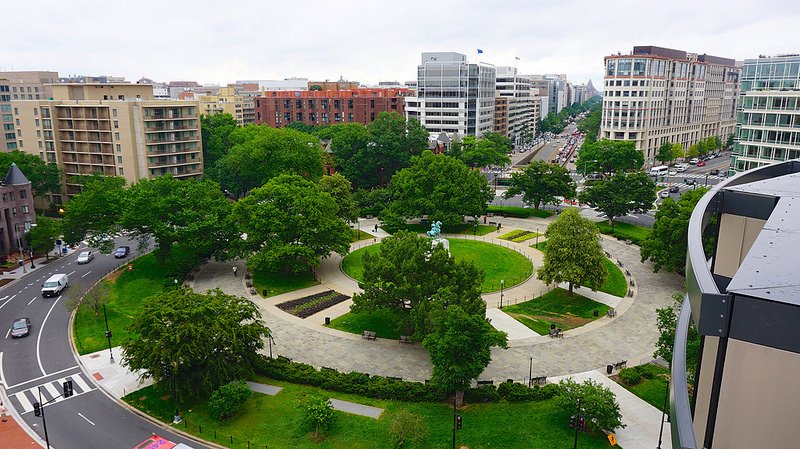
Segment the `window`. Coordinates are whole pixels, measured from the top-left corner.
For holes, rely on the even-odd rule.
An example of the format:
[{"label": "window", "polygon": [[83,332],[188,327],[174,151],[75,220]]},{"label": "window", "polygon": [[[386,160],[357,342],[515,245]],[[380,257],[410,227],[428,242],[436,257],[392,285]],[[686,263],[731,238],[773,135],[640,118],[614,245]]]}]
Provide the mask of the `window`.
[{"label": "window", "polygon": [[113,123],[114,123],[114,128],[117,129],[119,128],[119,122],[115,120]]},{"label": "window", "polygon": [[120,140],[120,134],[119,132],[115,132],[114,134],[115,138],[115,140]]},{"label": "window", "polygon": [[[12,207],[12,216],[16,217],[17,215],[17,209],[16,207]],[[13,198],[12,199],[13,201]]]},{"label": "window", "polygon": [[21,208],[22,213],[25,214],[29,214],[29,206],[26,205],[22,205]]},{"label": "window", "polygon": [[124,175],[124,171],[123,167],[118,167],[118,174],[120,175]]},{"label": "window", "polygon": [[123,162],[122,157],[123,156],[117,156],[117,162],[121,164]]},{"label": "window", "polygon": [[117,109],[112,109],[112,116],[116,118],[118,116],[117,113],[118,115]]},{"label": "window", "polygon": [[38,108],[33,108],[33,110],[34,116],[38,116]]},{"label": "window", "polygon": [[116,149],[117,153],[121,153],[122,149],[120,144],[116,144]]}]

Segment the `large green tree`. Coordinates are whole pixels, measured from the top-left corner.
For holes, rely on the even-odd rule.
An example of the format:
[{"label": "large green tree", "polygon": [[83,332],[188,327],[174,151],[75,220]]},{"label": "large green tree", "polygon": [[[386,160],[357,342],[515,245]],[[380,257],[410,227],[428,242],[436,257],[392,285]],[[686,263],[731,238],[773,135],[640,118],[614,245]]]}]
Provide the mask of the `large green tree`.
[{"label": "large green tree", "polygon": [[584,143],[590,144],[596,141],[599,134],[602,114],[602,104],[598,101],[591,109],[590,113],[577,121],[577,129],[585,135]]},{"label": "large green tree", "polygon": [[338,216],[339,209],[335,199],[316,184],[298,175],[285,174],[275,177],[263,186],[252,190],[248,196],[238,201],[234,208],[234,216],[241,231],[245,233],[244,254],[248,256],[248,267],[252,270],[276,271],[282,269],[286,271],[301,272],[319,264],[320,259],[335,251],[341,254],[347,254],[352,236],[349,226]]},{"label": "large green tree", "polygon": [[574,285],[583,285],[595,290],[600,287],[608,275],[604,264],[605,256],[599,240],[599,233],[594,223],[580,216],[578,209],[568,208],[559,215],[558,219],[550,224],[545,234],[548,239],[547,250],[544,254],[544,262],[537,272],[537,277],[548,284],[553,283],[568,282],[570,296]]},{"label": "large green tree", "polygon": [[615,395],[610,389],[591,379],[587,379],[581,383],[576,383],[571,377],[559,382],[559,391],[558,402],[565,411],[573,415],[582,415],[585,419],[589,429],[598,429],[602,431],[611,432],[618,428],[627,426],[622,422],[622,415]]},{"label": "large green tree", "polygon": [[232,146],[231,135],[238,125],[232,114],[222,113],[217,114],[207,115],[201,115],[201,131],[204,165],[207,170],[213,167],[217,161],[226,155]]},{"label": "large green tree", "polygon": [[145,247],[151,238],[155,240],[157,257],[162,262],[170,256],[173,245],[180,244],[191,251],[199,262],[213,256],[221,256],[226,253],[229,243],[237,237],[237,231],[229,219],[232,208],[231,203],[223,194],[216,182],[209,180],[180,180],[167,175],[153,179],[142,180],[131,186],[127,193],[124,208],[119,220],[120,226],[140,241],[141,249]]},{"label": "large green tree", "polygon": [[580,201],[604,213],[607,217],[609,224],[613,226],[613,218],[626,215],[631,212],[644,213],[652,207],[656,198],[655,191],[655,185],[652,179],[643,172],[635,172],[633,173],[618,173],[610,178],[595,183],[579,194]]},{"label": "large green tree", "polygon": [[533,206],[537,215],[541,204],[556,204],[560,201],[559,197],[566,198],[573,198],[576,193],[576,186],[565,167],[549,164],[545,161],[534,161],[521,171],[512,173],[509,187],[503,195],[507,199],[521,194],[524,203]]},{"label": "large green tree", "polygon": [[248,378],[252,373],[269,330],[262,322],[257,306],[249,300],[225,294],[218,290],[203,294],[197,293],[189,289],[173,289],[144,299],[128,328],[135,337],[125,340],[122,344],[124,355],[123,363],[133,372],[141,370],[140,378],[150,378],[168,389],[174,381],[178,395],[187,398],[200,398],[233,380]]},{"label": "large green tree", "polygon": [[[65,206],[65,211],[62,223],[62,229],[66,243],[76,245],[90,235],[98,236],[115,233],[119,230],[119,218],[127,207],[127,191],[125,187],[125,179],[120,177],[104,177],[95,175],[85,177],[81,180],[83,185],[81,193],[72,198]],[[109,247],[104,249],[110,250],[110,245],[105,245]]]},{"label": "large green tree", "polygon": [[353,192],[351,182],[339,173],[335,173],[329,176],[323,176],[320,180],[320,186],[322,190],[330,194],[334,199],[338,207],[338,216],[347,222],[355,222],[358,218],[359,214],[359,210],[353,197]]},{"label": "large green tree", "polygon": [[503,166],[510,164],[511,161],[507,154],[511,149],[510,141],[501,135],[496,133],[488,133],[490,137],[485,137],[478,139],[473,136],[466,136],[459,142],[454,142],[449,148],[448,155],[460,159],[469,167],[474,168],[485,167],[491,165]]},{"label": "large green tree", "polygon": [[635,148],[635,143],[632,141],[622,141],[602,139],[582,146],[576,165],[584,169],[584,172],[591,172],[614,173],[636,171],[642,168],[644,161],[643,153]]},{"label": "large green tree", "polygon": [[493,197],[485,177],[479,172],[471,170],[459,160],[442,154],[436,155],[426,150],[422,155],[414,158],[411,167],[399,171],[392,179],[391,187],[392,193],[392,203],[384,213],[405,218],[427,216],[432,221],[440,221],[446,225],[462,224],[464,216],[478,216],[485,212],[488,203]]},{"label": "large green tree", "polygon": [[484,316],[468,312],[457,305],[448,305],[443,318],[434,325],[434,330],[425,337],[423,345],[428,351],[433,367],[431,381],[445,390],[454,392],[457,406],[463,402],[463,393],[477,377],[481,374],[491,361],[491,347],[507,348],[507,333],[494,329]]},{"label": "large green tree", "polygon": [[55,242],[61,234],[61,229],[60,222],[55,220],[44,217],[37,217],[36,224],[32,226],[28,236],[29,243],[33,251],[40,254],[44,253],[49,261],[49,256],[55,245]]},{"label": "large green tree", "polygon": [[251,125],[235,129],[230,136],[232,146],[227,154],[222,157],[209,172],[208,176],[237,198],[243,196],[252,189],[261,186],[274,177],[286,173],[297,174],[311,180],[317,181],[323,175],[323,168],[321,144],[317,138],[311,135],[290,129],[278,129],[263,125]]},{"label": "large green tree", "polygon": [[673,157],[672,144],[667,141],[660,146],[658,151],[655,157],[656,160],[664,164],[672,161]]},{"label": "large green tree", "polygon": [[416,340],[421,340],[434,330],[434,323],[440,321],[447,306],[458,305],[468,313],[484,317],[486,305],[481,297],[480,288],[484,275],[474,264],[456,260],[439,246],[432,247],[431,240],[406,231],[401,231],[382,240],[379,252],[365,254],[363,259],[364,269],[363,281],[359,284],[364,293],[354,295],[352,308],[353,312],[387,309],[396,311],[400,317],[400,327],[412,334]]},{"label": "large green tree", "polygon": [[[659,332],[659,337],[653,357],[659,358],[665,361],[671,365],[672,363],[675,334],[679,315],[683,300],[683,293],[676,292],[672,296],[674,303],[672,306],[656,309],[656,325]],[[697,363],[699,352],[701,338],[695,326],[691,325],[688,329],[686,351],[686,366],[688,375],[692,380],[696,372]]]},{"label": "large green tree", "polygon": [[688,245],[688,239],[687,234],[689,221],[694,208],[701,197],[707,192],[708,188],[698,188],[700,189],[686,191],[681,197],[677,203],[671,198],[666,198],[661,204],[655,216],[655,221],[651,231],[643,241],[640,251],[642,262],[650,259],[653,263],[653,270],[656,272],[663,268],[667,271],[675,271],[681,274],[685,274],[686,256]]},{"label": "large green tree", "polygon": [[14,162],[31,183],[32,192],[35,196],[39,196],[49,193],[61,193],[61,171],[56,163],[45,163],[42,159],[37,156],[17,150],[10,152],[0,152],[0,176],[5,176],[12,163]]}]

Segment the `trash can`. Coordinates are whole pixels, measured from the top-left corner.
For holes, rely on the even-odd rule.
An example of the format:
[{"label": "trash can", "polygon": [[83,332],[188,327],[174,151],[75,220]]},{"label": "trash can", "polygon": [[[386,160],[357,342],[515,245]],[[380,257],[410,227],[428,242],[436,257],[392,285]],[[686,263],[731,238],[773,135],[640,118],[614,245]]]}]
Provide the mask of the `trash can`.
[{"label": "trash can", "polygon": [[264,289],[262,291],[262,296],[266,297],[268,292],[266,291],[268,290]]},{"label": "trash can", "polygon": [[330,317],[325,317],[325,325],[330,325],[330,321],[331,321]]},{"label": "trash can", "polygon": [[594,310],[593,312],[593,316],[596,317],[600,316],[599,315],[599,311],[598,310]]},{"label": "trash can", "polygon": [[62,248],[62,250],[63,254],[67,254],[68,250],[68,249],[66,246]]},{"label": "trash can", "polygon": [[607,368],[607,374],[612,374],[613,370],[613,365],[607,365],[606,370]]}]

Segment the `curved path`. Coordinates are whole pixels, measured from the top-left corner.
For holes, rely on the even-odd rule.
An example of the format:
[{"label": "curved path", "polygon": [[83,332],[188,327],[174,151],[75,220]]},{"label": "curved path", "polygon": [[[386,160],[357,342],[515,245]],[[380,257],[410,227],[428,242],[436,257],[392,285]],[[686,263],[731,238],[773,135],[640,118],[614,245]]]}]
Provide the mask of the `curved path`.
[{"label": "curved path", "polygon": [[[628,298],[619,305],[619,315],[612,319],[604,317],[583,327],[567,332],[564,339],[536,338],[516,341],[508,350],[494,348],[492,352],[492,362],[481,376],[481,380],[507,380],[527,381],[529,365],[532,357],[534,377],[563,375],[599,369],[625,359],[631,364],[650,361],[658,338],[655,309],[672,304],[671,294],[683,288],[681,277],[671,273],[653,273],[651,263],[640,263],[639,247],[604,237],[603,246],[614,258],[621,261],[637,282],[637,293],[634,301]],[[197,276],[193,286],[198,292],[217,287],[228,293],[251,298],[260,307],[265,322],[273,332],[275,339],[274,352],[311,365],[331,367],[344,372],[355,371],[420,381],[430,378],[431,367],[426,351],[420,345],[401,345],[395,340],[366,341],[355,335],[323,327],[280,311],[275,304],[300,296],[330,288],[349,294],[353,292],[352,285],[339,278],[331,283],[305,289],[301,295],[297,291],[266,299],[248,294],[241,277],[233,277],[230,263],[212,262],[204,267]],[[528,219],[499,219],[505,228],[544,230],[550,220]],[[338,268],[338,261],[332,258],[321,267],[321,273],[332,263]],[[240,271],[244,272],[244,262],[238,262]]]}]

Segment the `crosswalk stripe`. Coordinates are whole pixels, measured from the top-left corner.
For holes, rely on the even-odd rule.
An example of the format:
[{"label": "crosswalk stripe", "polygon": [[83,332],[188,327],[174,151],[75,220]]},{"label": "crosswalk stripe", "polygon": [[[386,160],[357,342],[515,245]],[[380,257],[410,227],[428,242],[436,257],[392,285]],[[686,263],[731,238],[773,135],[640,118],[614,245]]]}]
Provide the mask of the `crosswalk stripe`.
[{"label": "crosswalk stripe", "polygon": [[31,402],[30,402],[25,394],[29,390],[25,390],[25,391],[12,395],[20,404],[23,410],[22,414],[29,412],[33,410],[33,406]]},{"label": "crosswalk stripe", "polygon": [[[47,399],[46,402],[55,399],[53,402],[58,402],[64,399],[59,395],[61,394],[56,388],[53,384],[53,382],[49,382],[43,385],[46,391],[50,394],[50,398]],[[61,384],[61,382],[58,383]]]},{"label": "crosswalk stripe", "polygon": [[81,392],[87,392],[91,390],[92,390],[83,379],[81,375],[79,374],[78,374],[74,376],[71,376],[71,378],[75,383],[80,388]]},{"label": "crosswalk stripe", "polygon": [[75,374],[47,382],[10,395],[10,397],[16,400],[20,405],[20,413],[23,414],[33,411],[33,402],[39,402],[39,387],[42,386],[42,402],[47,403],[52,400],[54,400],[47,405],[51,405],[66,400],[61,396],[62,392],[61,390],[63,383],[67,380],[72,380],[75,387],[75,392],[73,397],[89,392],[93,390],[79,372]]}]

